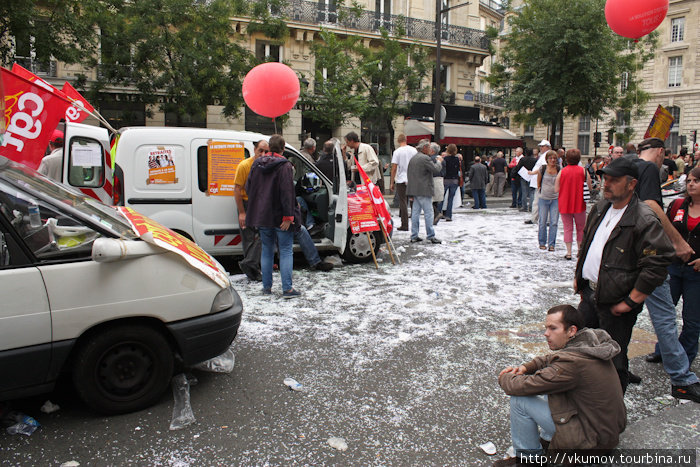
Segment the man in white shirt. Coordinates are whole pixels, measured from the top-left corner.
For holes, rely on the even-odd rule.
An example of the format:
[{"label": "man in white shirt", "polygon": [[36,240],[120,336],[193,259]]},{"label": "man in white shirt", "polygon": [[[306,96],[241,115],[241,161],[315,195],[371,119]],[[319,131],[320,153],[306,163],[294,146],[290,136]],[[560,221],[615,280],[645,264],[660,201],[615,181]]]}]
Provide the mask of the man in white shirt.
[{"label": "man in white shirt", "polygon": [[550,142],[544,138],[538,145],[538,152],[539,156],[533,170],[528,172],[531,175],[535,175],[530,181],[530,187],[535,189],[534,194],[534,198],[531,216],[531,219],[525,221],[526,224],[536,224],[538,221],[538,208],[539,192],[537,189],[537,183],[538,177],[536,176],[543,165],[546,165],[546,153],[552,149]]},{"label": "man in white shirt", "polygon": [[[358,134],[355,132],[349,132],[345,138],[347,147],[353,149],[357,162],[374,184],[378,182],[377,181],[381,175],[379,160],[373,148],[368,144],[360,142]],[[358,171],[355,165],[354,160],[351,163],[351,170],[353,174],[353,178]]]},{"label": "man in white shirt", "polygon": [[391,163],[391,176],[390,189],[398,197],[399,203],[399,209],[401,221],[401,225],[397,230],[404,231],[408,231],[408,209],[406,192],[407,176],[407,169],[409,161],[417,152],[414,147],[407,145],[406,135],[402,133],[397,136],[397,142],[399,146],[393,153]]},{"label": "man in white shirt", "polygon": [[64,134],[59,130],[54,130],[49,142],[51,153],[43,158],[37,170],[40,173],[60,183],[62,179],[63,148],[64,144]]},{"label": "man in white shirt", "polygon": [[[575,275],[575,290],[581,297],[579,309],[586,321],[586,327],[605,329],[620,346],[621,350],[613,359],[624,393],[630,380],[627,353],[632,331],[645,299],[666,280],[667,270],[675,254],[673,246],[666,235],[658,218],[650,207],[639,200],[635,192],[639,173],[635,163],[625,158],[617,158],[597,173],[604,177],[604,198],[594,206],[588,216]],[[687,393],[680,394],[675,384],[671,393],[675,397],[698,400],[700,387],[693,375],[689,375],[690,380],[681,389]]]}]

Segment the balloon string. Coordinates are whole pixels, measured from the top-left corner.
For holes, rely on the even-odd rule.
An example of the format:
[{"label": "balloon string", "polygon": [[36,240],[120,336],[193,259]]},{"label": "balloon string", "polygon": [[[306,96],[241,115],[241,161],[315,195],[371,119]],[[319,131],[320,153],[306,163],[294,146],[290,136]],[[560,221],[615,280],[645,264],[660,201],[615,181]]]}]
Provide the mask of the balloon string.
[{"label": "balloon string", "polygon": [[274,124],[275,132],[276,135],[277,133],[277,126],[276,119],[274,116],[272,119]]}]

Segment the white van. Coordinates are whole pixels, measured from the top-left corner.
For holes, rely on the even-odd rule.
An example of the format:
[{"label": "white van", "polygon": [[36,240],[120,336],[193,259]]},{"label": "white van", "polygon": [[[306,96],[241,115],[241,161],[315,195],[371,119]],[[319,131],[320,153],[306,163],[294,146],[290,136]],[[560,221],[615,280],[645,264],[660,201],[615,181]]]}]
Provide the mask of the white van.
[{"label": "white van", "polygon": [[182,256],[140,239],[129,221],[114,209],[42,176],[33,170],[0,156],[0,365],[0,401],[51,391],[61,374],[71,374],[76,391],[88,406],[101,413],[124,413],[144,408],[156,402],[167,388],[175,368],[191,365],[224,353],[235,337],[241,321],[242,303],[221,266],[193,244],[189,245],[211,268],[208,276],[193,267]]},{"label": "white van", "polygon": [[[209,142],[238,144],[242,146],[242,157],[246,158],[252,156],[254,143],[270,137],[261,134],[241,131],[170,127],[127,127],[119,130],[120,136],[112,152],[115,160],[112,174],[106,129],[71,123],[66,125],[64,155],[63,182],[99,199],[111,196],[115,205],[128,206],[192,240],[212,255],[243,255],[237,209],[233,196],[216,196],[209,190]],[[377,251],[384,240],[379,232],[370,233],[370,241],[366,234],[351,234],[347,212],[347,189],[343,157],[337,144],[336,149],[333,181],[328,178],[294,148],[287,145],[284,156],[291,161],[295,169],[296,194],[305,200],[317,223],[326,227],[313,239],[317,249],[338,251],[350,262],[372,261],[369,241]],[[103,159],[94,158],[92,167],[85,156],[89,147],[101,147],[104,153]],[[151,168],[161,173],[160,178],[154,178]]]}]

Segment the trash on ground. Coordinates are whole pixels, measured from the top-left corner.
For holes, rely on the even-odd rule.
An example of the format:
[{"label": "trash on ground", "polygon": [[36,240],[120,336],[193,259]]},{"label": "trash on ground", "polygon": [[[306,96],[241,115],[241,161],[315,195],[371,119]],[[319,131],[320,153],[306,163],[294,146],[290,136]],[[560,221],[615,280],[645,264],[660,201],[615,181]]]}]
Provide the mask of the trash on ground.
[{"label": "trash on ground", "polygon": [[302,391],[303,389],[303,385],[296,381],[295,379],[289,377],[284,379],[284,384],[294,391]]},{"label": "trash on ground", "polygon": [[60,408],[60,406],[51,402],[50,400],[47,400],[42,406],[40,410],[44,413],[49,414],[58,411]]},{"label": "trash on ground", "polygon": [[225,352],[218,356],[195,365],[193,368],[200,370],[218,373],[231,373],[234,367],[235,357],[232,347],[229,347]]},{"label": "trash on ground", "polygon": [[8,411],[3,417],[3,422],[6,423],[14,423],[6,428],[6,432],[11,435],[20,434],[30,436],[41,425],[33,417],[14,411]]},{"label": "trash on ground", "polygon": [[80,466],[80,463],[76,461],[68,461],[61,464],[60,467],[76,467]]},{"label": "trash on ground", "polygon": [[672,404],[675,399],[671,396],[670,395],[667,395],[663,396],[658,396],[653,399],[663,405],[668,405]]},{"label": "trash on ground", "polygon": [[508,458],[515,457],[516,453],[514,447],[512,446],[510,446],[506,452],[505,457],[503,458]]},{"label": "trash on ground", "polygon": [[172,420],[170,426],[170,430],[178,430],[195,422],[195,418],[190,403],[190,386],[187,377],[182,373],[175,376],[172,381],[172,385],[174,401]]},{"label": "trash on ground", "polygon": [[336,437],[332,437],[327,440],[327,442],[331,447],[340,451],[346,451],[348,447],[348,446],[346,442],[343,438]]},{"label": "trash on ground", "polygon": [[342,260],[339,255],[335,255],[325,256],[323,261],[333,264],[334,267],[340,267],[344,264],[342,264]]},{"label": "trash on ground", "polygon": [[493,443],[489,441],[489,442],[483,444],[479,446],[486,454],[490,455],[494,455],[496,452],[496,447]]}]

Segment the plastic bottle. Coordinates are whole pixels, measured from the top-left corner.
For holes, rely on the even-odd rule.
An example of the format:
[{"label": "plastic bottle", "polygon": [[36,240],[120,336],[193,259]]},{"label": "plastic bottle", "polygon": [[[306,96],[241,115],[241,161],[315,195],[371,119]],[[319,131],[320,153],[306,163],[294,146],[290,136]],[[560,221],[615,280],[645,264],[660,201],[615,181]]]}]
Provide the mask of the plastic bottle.
[{"label": "plastic bottle", "polygon": [[18,422],[6,428],[7,433],[11,435],[19,434],[23,434],[29,437],[40,425],[34,418],[17,412],[10,412],[6,418]]},{"label": "plastic bottle", "polygon": [[41,221],[40,212],[39,206],[32,200],[29,205],[28,209],[30,224],[31,228],[38,228],[42,225]]}]

